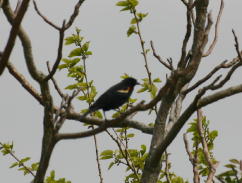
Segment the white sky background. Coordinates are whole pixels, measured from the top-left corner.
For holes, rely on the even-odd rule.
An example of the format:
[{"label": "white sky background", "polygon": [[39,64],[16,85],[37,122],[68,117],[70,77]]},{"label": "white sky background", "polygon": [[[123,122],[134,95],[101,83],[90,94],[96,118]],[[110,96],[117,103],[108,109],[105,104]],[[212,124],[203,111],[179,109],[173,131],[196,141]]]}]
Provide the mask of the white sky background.
[{"label": "white sky background", "polygon": [[[120,80],[120,76],[124,73],[128,73],[140,80],[146,76],[144,61],[142,57],[138,37],[134,36],[127,38],[126,33],[131,17],[127,12],[119,12],[120,8],[115,6],[116,1],[108,0],[97,1],[93,0],[86,0],[80,10],[80,14],[72,27],[65,36],[74,32],[76,26],[82,29],[81,33],[86,39],[91,41],[91,49],[94,53],[88,60],[88,69],[89,79],[93,79],[100,94],[112,85]],[[1,123],[0,136],[0,142],[9,142],[14,141],[16,154],[20,158],[30,156],[34,162],[39,161],[42,136],[42,125],[43,109],[21,86],[7,71],[0,78],[1,93],[0,98]],[[172,57],[175,63],[180,56],[182,42],[185,32],[186,21],[185,8],[179,0],[141,0],[138,11],[149,12],[148,16],[141,25],[142,32],[146,41],[146,47],[149,47],[149,41],[153,39],[156,50],[163,58]],[[221,162],[219,170],[223,170],[222,165],[232,158],[242,159],[241,132],[242,127],[241,112],[241,95],[237,95],[208,106],[204,109],[204,113],[211,122],[211,129],[219,130],[219,136],[216,141],[215,156]],[[57,177],[64,177],[74,183],[83,182],[95,183],[99,182],[97,170],[93,137],[83,139],[63,141],[57,144],[51,159],[49,170],[55,169]],[[234,28],[242,45],[242,17],[241,12],[242,0],[226,0],[219,33],[219,40],[213,54],[202,61],[201,68],[193,82],[222,61],[236,56],[231,28]],[[24,28],[28,33],[32,41],[35,59],[39,68],[46,72],[45,62],[49,60],[53,62],[55,60],[58,41],[58,33],[43,22],[36,14],[31,3],[24,20]],[[52,0],[43,0],[38,2],[40,11],[60,26],[63,19],[68,19],[76,1]],[[169,148],[174,171],[179,175],[191,180],[192,170],[185,151],[182,136],[186,126]],[[14,169],[8,168],[14,160],[8,156],[0,156],[0,177],[5,183],[20,182],[29,182],[33,179],[30,175],[26,176]],[[105,183],[123,183],[124,172],[120,167],[107,171],[108,163],[101,161]],[[10,59],[24,75],[29,78],[24,61],[21,46],[19,40]],[[168,71],[153,58],[150,53],[149,64],[154,78],[159,76],[163,82]],[[3,50],[10,28],[0,10],[0,49]],[[101,133],[98,137],[100,151],[113,147],[113,143],[107,135]],[[138,133],[133,147],[138,147],[144,143],[149,147],[150,136]],[[66,71],[58,72],[56,77],[63,89],[71,80],[66,79]],[[63,131],[75,131],[82,130],[79,123],[69,121],[65,125]],[[217,14],[220,1],[213,0],[210,5],[214,19]],[[242,83],[240,75],[241,68],[234,75],[229,85]],[[147,113],[138,115],[137,119],[148,123],[153,121],[154,117],[147,118]],[[147,95],[134,93],[133,96],[140,100],[147,99]],[[77,100],[75,106],[77,111],[85,107]],[[69,47],[64,47],[64,56],[68,54]],[[57,106],[60,100],[55,93],[55,99]],[[36,84],[31,78],[31,83],[38,88]],[[190,102],[188,97],[186,104]]]}]

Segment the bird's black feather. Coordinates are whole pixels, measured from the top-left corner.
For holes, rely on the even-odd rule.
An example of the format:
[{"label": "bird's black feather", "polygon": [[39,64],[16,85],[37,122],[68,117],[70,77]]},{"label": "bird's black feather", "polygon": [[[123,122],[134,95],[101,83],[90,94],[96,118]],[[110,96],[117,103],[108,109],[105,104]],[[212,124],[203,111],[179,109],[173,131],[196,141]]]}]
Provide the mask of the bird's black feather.
[{"label": "bird's black feather", "polygon": [[89,109],[83,116],[85,116],[92,112],[102,109],[104,112],[113,109],[115,109],[121,106],[126,102],[127,102],[133,91],[135,85],[139,84],[136,79],[130,77],[123,80],[115,85],[111,87],[105,92],[95,101],[93,105],[91,105]]}]

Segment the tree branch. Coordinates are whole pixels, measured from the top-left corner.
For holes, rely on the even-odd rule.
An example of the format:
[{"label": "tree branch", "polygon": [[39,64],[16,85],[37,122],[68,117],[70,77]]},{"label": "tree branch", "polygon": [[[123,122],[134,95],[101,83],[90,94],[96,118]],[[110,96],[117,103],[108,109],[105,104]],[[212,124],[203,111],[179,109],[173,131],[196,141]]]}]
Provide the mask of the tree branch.
[{"label": "tree branch", "polygon": [[39,94],[39,93],[28,81],[22,74],[18,72],[16,68],[9,62],[7,66],[8,69],[10,74],[16,79],[17,79],[22,86],[42,105],[44,105],[43,100],[41,94]]},{"label": "tree branch", "polygon": [[74,133],[60,133],[56,135],[57,142],[58,141],[66,139],[74,139],[86,137],[92,136],[102,132],[106,130],[107,128],[107,126],[105,125],[103,125],[99,127],[94,129],[82,132]]},{"label": "tree branch", "polygon": [[[26,64],[29,72],[33,79],[39,82],[42,80],[43,76],[43,74],[36,68],[32,52],[32,49],[31,42],[28,36],[21,26],[19,28],[18,34],[23,47]],[[3,5],[3,9],[4,13],[8,20],[11,25],[13,25],[14,19],[14,14],[9,4],[9,0],[5,0]]]},{"label": "tree branch", "polygon": [[202,56],[205,57],[209,56],[212,52],[217,42],[218,36],[219,27],[220,21],[222,14],[224,6],[224,0],[221,0],[220,8],[219,11],[216,22],[215,27],[215,33],[213,41],[209,47],[209,48],[205,54]]},{"label": "tree branch", "polygon": [[168,63],[170,64],[168,64],[160,58],[160,56],[156,53],[153,43],[153,41],[150,41],[150,44],[153,52],[153,56],[163,65],[167,68],[172,71],[174,70],[173,66],[171,62]]},{"label": "tree branch", "polygon": [[33,0],[34,8],[38,15],[48,24],[55,29],[59,30],[60,32],[61,28],[60,27],[56,25],[45,17],[40,11],[38,8],[37,4],[35,0]]},{"label": "tree branch", "polygon": [[[0,62],[0,75],[2,74],[4,70],[7,65],[10,55],[15,44],[16,37],[17,37],[20,26],[23,18],[27,10],[29,2],[29,0],[23,0],[19,9],[17,12],[17,14],[13,19],[12,23],[12,27],[10,33],[8,41],[2,55]],[[4,4],[6,4],[5,1]]]},{"label": "tree branch", "polygon": [[[51,79],[54,86],[56,90],[60,96],[61,98],[65,97],[65,96],[58,85],[57,82],[53,76],[52,75]],[[49,62],[48,60],[47,62],[46,65],[47,63],[47,67],[49,74],[51,72]]]},{"label": "tree branch", "polygon": [[75,6],[74,10],[72,14],[69,19],[69,20],[65,26],[65,30],[69,28],[70,26],[71,28],[71,26],[75,20],[79,13],[79,11],[80,7],[85,0],[79,0]]},{"label": "tree branch", "polygon": [[187,52],[186,50],[187,46],[189,40],[191,35],[192,23],[191,19],[192,15],[192,9],[190,9],[190,1],[189,3],[184,1],[184,0],[181,1],[186,5],[187,9],[186,15],[187,19],[186,33],[183,41],[181,52],[181,56],[180,60],[178,64],[178,67],[184,68],[186,66],[186,62],[187,62],[185,58],[186,58]]},{"label": "tree branch", "polygon": [[53,77],[57,70],[60,62],[62,58],[63,44],[64,39],[65,25],[65,21],[63,21],[62,27],[59,31],[59,45],[58,43],[59,47],[58,45],[57,57],[53,67],[49,74],[49,75],[46,76],[44,80],[47,81]]}]

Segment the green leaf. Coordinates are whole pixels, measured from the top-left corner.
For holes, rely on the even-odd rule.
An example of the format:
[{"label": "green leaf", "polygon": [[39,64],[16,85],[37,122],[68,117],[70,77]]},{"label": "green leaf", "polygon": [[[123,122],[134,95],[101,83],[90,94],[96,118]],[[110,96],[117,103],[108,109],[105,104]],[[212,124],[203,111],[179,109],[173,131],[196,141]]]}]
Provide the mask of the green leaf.
[{"label": "green leaf", "polygon": [[89,47],[90,42],[89,41],[85,43],[84,43],[82,47],[81,48],[83,52],[87,52],[87,51]]},{"label": "green leaf", "polygon": [[66,38],[65,39],[65,45],[69,45],[75,43],[75,40],[73,36],[71,36]]},{"label": "green leaf", "polygon": [[160,78],[155,78],[153,81],[153,82],[158,83],[162,82],[161,81]]},{"label": "green leaf", "polygon": [[130,26],[127,32],[127,36],[129,37],[130,35],[138,33],[136,32],[136,28],[133,24],[132,26]]},{"label": "green leaf", "polygon": [[111,162],[108,167],[108,171],[109,170],[112,168],[115,163],[113,162]]},{"label": "green leaf", "polygon": [[131,138],[135,136],[135,134],[131,133],[127,135],[127,138]]},{"label": "green leaf", "polygon": [[217,130],[215,130],[211,132],[210,131],[209,138],[213,140],[218,136],[218,131]]},{"label": "green leaf", "polygon": [[136,99],[129,98],[129,103],[132,104],[136,102],[138,100]]},{"label": "green leaf", "polygon": [[142,144],[141,146],[141,150],[140,151],[143,156],[146,151],[146,145]]},{"label": "green leaf", "polygon": [[225,167],[233,169],[237,167],[233,164],[226,164]]},{"label": "green leaf", "polygon": [[130,8],[132,7],[129,6],[125,7],[119,11],[127,11],[132,9]]},{"label": "green leaf", "polygon": [[21,159],[20,162],[23,163],[24,163],[30,160],[32,158],[29,157],[28,157]]},{"label": "green leaf", "polygon": [[137,22],[136,18],[132,18],[130,24],[136,24]]},{"label": "green leaf", "polygon": [[99,111],[95,111],[94,114],[95,117],[99,119],[103,119],[103,116],[101,112]]},{"label": "green leaf", "polygon": [[39,163],[37,162],[38,163],[33,163],[31,166],[32,171],[37,171],[38,167],[39,167]]},{"label": "green leaf", "polygon": [[150,50],[151,49],[146,49],[145,51],[146,55]]},{"label": "green leaf", "polygon": [[128,149],[128,151],[131,157],[137,156],[138,154],[138,153],[137,149]]},{"label": "green leaf", "polygon": [[108,156],[113,155],[113,151],[111,150],[105,150],[99,155],[104,156]]},{"label": "green leaf", "polygon": [[14,162],[9,168],[13,168],[19,165],[19,163],[18,162]]},{"label": "green leaf", "polygon": [[75,30],[78,35],[81,31],[81,29],[77,27],[76,28]]},{"label": "green leaf", "polygon": [[72,90],[78,88],[78,85],[76,84],[70,84],[72,85],[67,85],[69,86],[65,87],[65,89]]},{"label": "green leaf", "polygon": [[129,2],[127,1],[120,1],[116,3],[116,6],[128,6],[129,4]]},{"label": "green leaf", "polygon": [[151,92],[150,90],[151,94],[151,96],[153,99],[156,95],[157,91],[157,87],[153,84],[151,86]]},{"label": "green leaf", "polygon": [[82,101],[84,101],[88,98],[85,96],[78,96],[77,98]]},{"label": "green leaf", "polygon": [[230,159],[229,161],[232,163],[240,165],[240,161],[236,159]]},{"label": "green leaf", "polygon": [[102,156],[100,159],[102,160],[114,158],[113,157],[112,155],[108,155],[106,156]]},{"label": "green leaf", "polygon": [[87,55],[92,55],[92,52],[90,51],[88,51],[84,54]]},{"label": "green leaf", "polygon": [[142,88],[137,91],[137,93],[141,93],[149,89],[145,87]]},{"label": "green leaf", "polygon": [[81,48],[74,48],[76,49],[72,50],[68,56],[69,57],[81,56],[82,51]]},{"label": "green leaf", "polygon": [[62,70],[60,69],[68,68],[68,64],[62,64],[58,66],[58,70],[59,69]]},{"label": "green leaf", "polygon": [[53,180],[55,177],[55,171],[53,169],[50,173],[50,176]]},{"label": "green leaf", "polygon": [[131,4],[133,8],[139,4],[138,0],[128,0],[130,4]]},{"label": "green leaf", "polygon": [[141,20],[147,16],[149,14],[147,13],[137,13],[138,18]]}]

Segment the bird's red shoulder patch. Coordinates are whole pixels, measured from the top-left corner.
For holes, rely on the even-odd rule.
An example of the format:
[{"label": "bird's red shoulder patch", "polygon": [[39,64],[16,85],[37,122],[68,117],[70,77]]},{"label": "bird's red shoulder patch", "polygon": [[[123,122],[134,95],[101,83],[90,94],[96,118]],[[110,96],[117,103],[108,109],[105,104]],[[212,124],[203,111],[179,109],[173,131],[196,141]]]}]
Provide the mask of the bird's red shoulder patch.
[{"label": "bird's red shoulder patch", "polygon": [[130,87],[128,87],[124,89],[117,90],[118,93],[129,93],[130,92],[132,88]]}]

